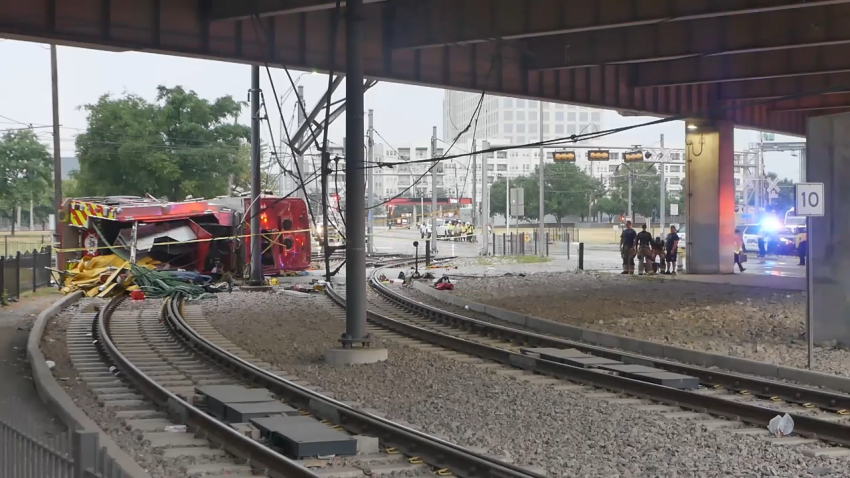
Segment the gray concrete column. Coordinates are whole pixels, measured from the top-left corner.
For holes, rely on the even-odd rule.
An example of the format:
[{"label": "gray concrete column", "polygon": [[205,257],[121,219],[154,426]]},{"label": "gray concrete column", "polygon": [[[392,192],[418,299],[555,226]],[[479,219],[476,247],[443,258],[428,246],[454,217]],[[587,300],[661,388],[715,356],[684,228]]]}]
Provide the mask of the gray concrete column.
[{"label": "gray concrete column", "polygon": [[734,125],[728,121],[704,122],[688,120],[686,124],[686,179],[688,196],[685,201],[687,219],[686,240],[686,271],[693,274],[733,274],[735,203],[734,178]]},{"label": "gray concrete column", "polygon": [[850,304],[847,293],[850,288],[850,223],[847,219],[847,212],[850,208],[850,113],[808,118],[806,145],[806,170],[805,175],[807,182],[824,182],[824,200],[825,216],[811,218],[811,228],[807,235],[811,256],[811,272],[813,276],[812,297],[814,304],[812,315],[813,337],[815,343],[835,341],[850,345]]}]

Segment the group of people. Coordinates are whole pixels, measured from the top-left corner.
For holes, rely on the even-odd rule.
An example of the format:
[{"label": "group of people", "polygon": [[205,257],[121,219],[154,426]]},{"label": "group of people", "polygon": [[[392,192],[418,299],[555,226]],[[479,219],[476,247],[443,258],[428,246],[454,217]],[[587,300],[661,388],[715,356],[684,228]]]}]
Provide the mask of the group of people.
[{"label": "group of people", "polygon": [[626,225],[620,237],[620,251],[623,262],[623,270],[620,274],[635,274],[635,257],[638,261],[638,275],[651,274],[676,274],[676,267],[679,237],[675,226],[671,226],[670,231],[664,240],[660,237],[653,238],[651,233],[647,231],[647,225],[643,223],[641,232],[634,231],[631,221],[626,221]]},{"label": "group of people", "polygon": [[[450,220],[445,222],[445,235],[448,240],[467,242],[476,242],[475,229],[473,223],[457,220]],[[425,239],[428,234],[428,229],[427,224],[423,223],[419,224],[419,228],[422,239]]]}]

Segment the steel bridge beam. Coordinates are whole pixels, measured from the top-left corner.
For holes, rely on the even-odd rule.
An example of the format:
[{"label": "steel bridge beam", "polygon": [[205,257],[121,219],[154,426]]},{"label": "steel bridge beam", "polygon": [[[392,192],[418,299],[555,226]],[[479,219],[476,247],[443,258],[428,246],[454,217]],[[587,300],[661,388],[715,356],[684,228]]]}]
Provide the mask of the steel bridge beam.
[{"label": "steel bridge beam", "polygon": [[850,73],[850,45],[844,44],[820,48],[815,55],[812,49],[791,49],[730,56],[702,57],[663,62],[634,65],[630,85],[638,87],[685,85],[708,83],[733,83],[756,80],[828,75],[835,73]]},{"label": "steel bridge beam", "polygon": [[[695,20],[759,14],[781,11],[790,11],[846,3],[850,0],[822,0],[803,2],[796,0],[761,0],[752,2],[705,0],[678,1],[674,0],[598,0],[594,1],[570,0],[395,0],[403,14],[398,17],[397,32],[393,47],[403,49],[469,44],[497,40],[515,40],[583,32],[598,31],[604,36],[608,30],[665,23],[670,24],[690,22]],[[747,7],[741,7],[740,3],[748,3]]]},{"label": "steel bridge beam", "polygon": [[[204,0],[208,2],[208,19],[212,21],[227,20],[243,20],[256,15],[263,17],[284,15],[334,9],[337,2],[326,0],[257,0],[249,1],[227,0]],[[387,0],[364,0],[364,4],[382,2]],[[341,7],[345,6],[346,2],[341,0]]]},{"label": "steel bridge beam", "polygon": [[678,60],[701,57],[707,58],[759,53],[781,50],[808,49],[846,44],[850,43],[850,30],[846,28],[846,19],[850,17],[850,4],[841,3],[816,9],[801,9],[778,11],[759,14],[708,18],[687,22],[679,22],[529,39],[525,41],[523,47],[528,57],[528,69],[533,70],[554,70],[613,64],[634,64]]}]

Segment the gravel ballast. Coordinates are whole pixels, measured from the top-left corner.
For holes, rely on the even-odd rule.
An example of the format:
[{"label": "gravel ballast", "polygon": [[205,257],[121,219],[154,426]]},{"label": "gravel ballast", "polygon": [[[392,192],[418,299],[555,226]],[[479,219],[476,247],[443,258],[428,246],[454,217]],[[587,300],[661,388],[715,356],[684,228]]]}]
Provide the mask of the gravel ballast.
[{"label": "gravel ballast", "polygon": [[389,419],[408,421],[428,433],[442,435],[463,446],[484,448],[488,453],[507,456],[520,465],[542,466],[553,476],[804,476],[816,466],[835,470],[847,469],[843,459],[807,458],[798,449],[771,445],[762,438],[730,434],[726,431],[703,429],[693,422],[666,418],[654,412],[641,411],[624,404],[614,404],[576,392],[529,384],[468,364],[391,342],[379,343],[389,349],[389,361],[365,366],[331,368],[320,361],[325,348],[336,346],[344,325],[325,298],[315,295],[284,293],[232,293],[204,302],[205,317],[225,336],[249,352],[335,394],[338,399],[355,401],[386,413]]},{"label": "gravel ballast", "polygon": [[[699,350],[794,367],[805,367],[807,360],[806,342],[804,338],[805,296],[804,292],[694,282],[654,276],[647,277],[586,273],[554,273],[542,272],[498,277],[457,278],[454,291],[448,294],[500,308],[580,327]],[[842,348],[828,345],[815,347],[815,370],[850,377],[850,370],[846,365],[850,360],[850,352]]]}]

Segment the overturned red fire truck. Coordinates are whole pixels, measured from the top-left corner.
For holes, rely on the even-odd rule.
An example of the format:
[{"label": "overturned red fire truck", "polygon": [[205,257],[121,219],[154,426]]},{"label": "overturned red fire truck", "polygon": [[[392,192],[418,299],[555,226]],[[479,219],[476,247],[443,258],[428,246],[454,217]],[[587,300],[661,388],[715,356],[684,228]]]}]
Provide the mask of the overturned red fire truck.
[{"label": "overturned red fire truck", "polygon": [[[250,197],[224,197],[207,200],[190,200],[179,202],[162,201],[152,197],[110,196],[65,199],[60,210],[59,242],[66,261],[65,268],[70,267],[86,256],[115,254],[127,260],[139,260],[147,256],[162,263],[163,267],[208,273],[213,270],[230,272],[237,276],[247,276],[250,259]],[[271,275],[308,269],[311,263],[311,236],[307,207],[303,199],[262,195],[259,200],[263,274]]]}]

